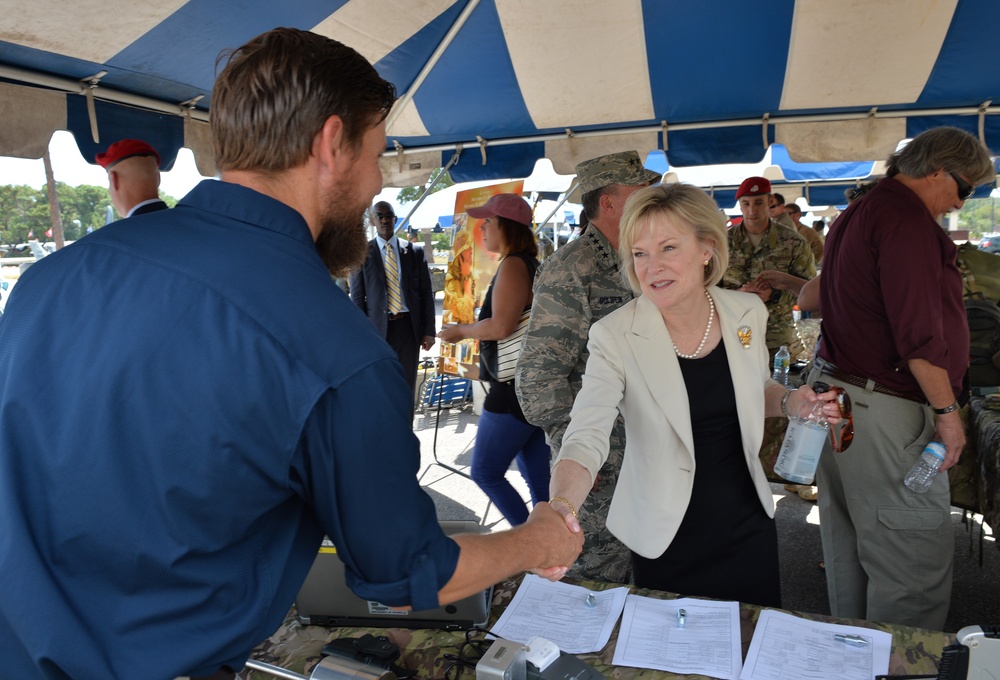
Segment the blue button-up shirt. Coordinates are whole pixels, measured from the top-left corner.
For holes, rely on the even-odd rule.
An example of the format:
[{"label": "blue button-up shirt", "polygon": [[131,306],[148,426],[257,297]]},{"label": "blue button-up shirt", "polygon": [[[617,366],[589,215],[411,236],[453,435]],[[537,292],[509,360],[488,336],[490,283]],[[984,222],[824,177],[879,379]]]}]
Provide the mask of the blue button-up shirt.
[{"label": "blue button-up shirt", "polygon": [[410,395],[399,361],[363,315],[337,287],[318,256],[309,229],[299,213],[277,201],[235,184],[206,180],[175,207],[106,227],[31,266],[15,289],[0,323],[0,638],[3,675],[18,678],[154,678],[209,674],[225,664],[240,669],[253,646],[277,629],[327,533],[347,566],[349,584],[359,595],[389,604],[430,608],[457,565],[458,546],[440,532],[432,501],[418,485],[419,445],[410,428]]}]

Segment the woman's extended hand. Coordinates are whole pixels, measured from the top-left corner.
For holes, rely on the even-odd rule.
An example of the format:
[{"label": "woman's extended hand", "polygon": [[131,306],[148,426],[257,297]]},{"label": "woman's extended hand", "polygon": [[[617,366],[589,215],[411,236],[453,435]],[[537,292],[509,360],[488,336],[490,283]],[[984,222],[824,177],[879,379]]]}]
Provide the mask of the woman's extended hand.
[{"label": "woman's extended hand", "polygon": [[[556,566],[534,568],[530,570],[534,574],[554,582],[564,577],[572,563],[579,554],[583,546],[583,535],[578,523],[572,513],[566,508],[564,513],[551,504],[540,503],[535,506],[529,518],[529,522],[540,523],[544,521],[549,521],[549,517],[555,515],[556,518],[560,514],[576,545],[576,551],[569,563]],[[575,523],[575,530],[570,524],[570,519]],[[562,506],[557,502],[556,506]],[[569,519],[565,518],[568,513]]]},{"label": "woman's extended hand", "polygon": [[465,339],[462,327],[462,324],[452,324],[448,325],[444,325],[441,330],[437,335],[437,337],[446,342],[455,343]]}]

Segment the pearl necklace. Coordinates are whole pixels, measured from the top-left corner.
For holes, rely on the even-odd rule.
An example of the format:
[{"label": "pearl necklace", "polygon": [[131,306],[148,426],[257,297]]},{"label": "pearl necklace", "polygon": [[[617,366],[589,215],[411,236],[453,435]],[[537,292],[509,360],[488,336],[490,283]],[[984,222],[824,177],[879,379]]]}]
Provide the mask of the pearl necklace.
[{"label": "pearl necklace", "polygon": [[681,353],[673,342],[672,342],[675,353],[678,357],[686,359],[693,359],[699,355],[704,347],[708,339],[711,330],[714,317],[714,301],[706,289],[705,293],[709,303],[710,308],[710,312],[706,329],[701,341],[694,353],[690,354]]}]

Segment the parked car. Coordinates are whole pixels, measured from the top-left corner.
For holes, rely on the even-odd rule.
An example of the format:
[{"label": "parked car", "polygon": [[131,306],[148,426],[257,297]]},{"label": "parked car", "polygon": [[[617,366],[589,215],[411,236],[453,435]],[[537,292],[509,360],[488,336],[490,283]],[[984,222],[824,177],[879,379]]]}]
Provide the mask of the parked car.
[{"label": "parked car", "polygon": [[979,249],[990,253],[1000,254],[1000,233],[990,233],[983,236],[979,243]]}]

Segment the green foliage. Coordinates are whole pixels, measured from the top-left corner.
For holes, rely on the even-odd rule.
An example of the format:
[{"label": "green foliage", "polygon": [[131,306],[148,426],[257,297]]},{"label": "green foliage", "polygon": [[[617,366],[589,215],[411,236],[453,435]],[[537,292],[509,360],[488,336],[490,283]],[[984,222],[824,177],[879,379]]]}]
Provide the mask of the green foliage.
[{"label": "green foliage", "polygon": [[451,241],[452,237],[450,229],[442,233],[434,233],[431,237],[434,248],[434,250],[441,251],[448,251],[451,247]]},{"label": "green foliage", "polygon": [[974,199],[967,200],[958,215],[958,227],[969,231],[970,239],[976,240],[988,233],[1000,232],[1000,200],[992,198]]},{"label": "green foliage", "polygon": [[[0,185],[0,241],[6,244],[26,243],[30,231],[41,241],[48,240],[44,233],[52,227],[46,188],[36,189],[26,185]],[[71,186],[57,181],[56,189],[66,241],[77,240],[87,234],[89,229],[97,229],[105,224],[107,212],[111,204],[107,188],[90,185]],[[175,198],[160,193],[161,197],[171,208],[177,203]]]},{"label": "green foliage", "polygon": [[[418,200],[428,186],[434,183],[443,170],[443,168],[437,168],[431,175],[426,185],[409,187],[401,189],[397,196],[397,200],[400,204],[404,204]],[[441,181],[435,185],[431,193],[435,193],[445,188],[453,185],[454,183],[448,174],[445,174]]]}]

